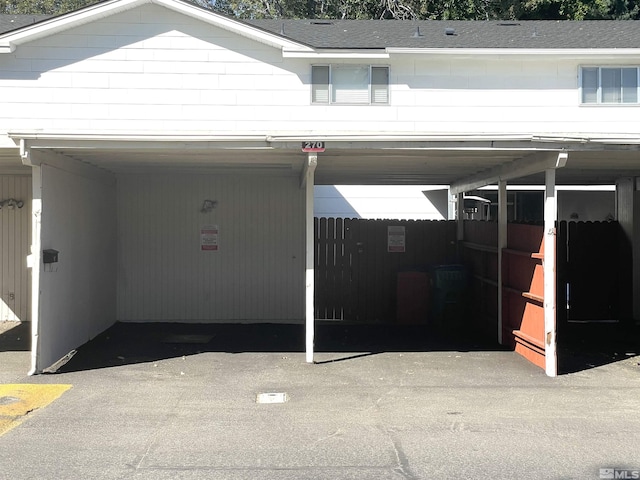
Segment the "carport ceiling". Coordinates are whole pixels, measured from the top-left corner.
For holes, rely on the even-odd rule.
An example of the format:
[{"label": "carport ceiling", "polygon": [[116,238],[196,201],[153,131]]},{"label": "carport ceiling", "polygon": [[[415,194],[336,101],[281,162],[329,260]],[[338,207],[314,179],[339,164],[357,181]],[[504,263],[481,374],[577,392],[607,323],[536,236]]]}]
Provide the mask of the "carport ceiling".
[{"label": "carport ceiling", "polygon": [[[315,179],[315,184],[406,184],[447,185],[479,173],[527,156],[533,150],[509,149],[435,149],[329,148],[325,152],[319,153]],[[140,174],[154,172],[192,172],[233,173],[242,171],[248,167],[264,174],[288,172],[295,174],[300,173],[307,156],[300,149],[263,147],[249,148],[136,148],[126,149],[53,147],[53,151],[70,158],[93,165],[117,174]],[[626,149],[570,150],[567,165],[557,171],[557,183],[569,185],[612,184],[620,177],[640,176],[640,152],[633,147]],[[519,178],[517,183],[540,184],[545,180],[542,174]]]}]

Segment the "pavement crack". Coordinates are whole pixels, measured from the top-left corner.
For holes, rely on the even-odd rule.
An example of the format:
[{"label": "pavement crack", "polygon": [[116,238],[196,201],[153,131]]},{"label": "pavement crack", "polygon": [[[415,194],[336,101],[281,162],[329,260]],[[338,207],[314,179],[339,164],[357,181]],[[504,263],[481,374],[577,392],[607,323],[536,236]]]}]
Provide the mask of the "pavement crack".
[{"label": "pavement crack", "polygon": [[164,416],[162,420],[157,424],[154,432],[147,442],[144,451],[140,457],[131,465],[134,470],[139,470],[143,468],[143,464],[152,451],[158,443],[162,436],[163,431],[171,429],[176,420],[177,416],[176,411],[178,411],[178,407],[185,395],[184,393],[178,397],[172,410]]},{"label": "pavement crack", "polygon": [[394,387],[382,394],[370,405],[361,411],[360,414],[365,416],[369,419],[371,411],[379,411],[380,407],[380,404],[384,398],[388,396],[397,389]]},{"label": "pavement crack", "polygon": [[393,468],[393,471],[398,474],[403,478],[409,480],[419,480],[419,477],[412,472],[409,460],[405,452],[399,439],[395,435],[392,430],[387,429],[383,426],[379,427],[389,440],[392,446],[396,460],[396,464]]},{"label": "pavement crack", "polygon": [[342,429],[340,428],[339,427],[336,431],[330,434],[318,439],[314,442],[314,445],[319,444],[317,443],[323,442],[332,438],[340,436],[344,433]]}]

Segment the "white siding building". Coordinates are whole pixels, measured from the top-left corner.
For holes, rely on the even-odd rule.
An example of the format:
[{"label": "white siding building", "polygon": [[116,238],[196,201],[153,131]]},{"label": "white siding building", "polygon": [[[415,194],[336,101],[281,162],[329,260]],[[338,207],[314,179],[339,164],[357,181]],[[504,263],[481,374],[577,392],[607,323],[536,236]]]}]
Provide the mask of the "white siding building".
[{"label": "white siding building", "polygon": [[[640,28],[636,22],[585,22],[579,30],[572,22],[523,22],[517,25],[488,22],[260,21],[242,23],[178,0],[111,0],[0,34],[0,198],[24,200],[23,209],[2,210],[2,318],[33,321],[33,373],[38,372],[117,321],[248,322],[307,322],[307,360],[313,359],[313,185],[448,185],[455,196],[491,183],[505,187],[507,180],[546,185],[547,202],[555,201],[555,181],[568,184],[623,183],[618,196],[618,216],[630,235],[634,232],[636,177],[640,176],[638,94],[640,63]],[[58,250],[57,263],[43,263],[43,250]],[[31,280],[26,282],[26,242],[30,250]],[[304,141],[314,142],[318,152],[302,152]],[[548,317],[548,334],[555,338],[553,316]],[[434,203],[428,215],[446,217]],[[544,218],[551,223],[557,214],[550,208]],[[554,374],[552,354],[547,373]]]}]

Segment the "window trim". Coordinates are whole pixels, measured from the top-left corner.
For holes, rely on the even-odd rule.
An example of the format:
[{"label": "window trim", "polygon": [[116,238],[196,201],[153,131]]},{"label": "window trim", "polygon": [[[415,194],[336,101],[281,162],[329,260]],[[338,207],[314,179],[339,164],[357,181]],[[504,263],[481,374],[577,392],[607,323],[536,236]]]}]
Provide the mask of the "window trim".
[{"label": "window trim", "polygon": [[[640,106],[640,65],[618,65],[620,64],[604,65],[580,65],[578,78],[579,96],[579,101],[581,106],[614,106],[623,107]],[[622,102],[623,94],[621,89],[619,102],[607,102],[603,101],[602,74],[603,69],[636,69],[636,101],[632,102]],[[587,103],[584,99],[584,70],[597,69],[596,101]],[[621,87],[623,86],[621,82]]]},{"label": "window trim", "polygon": [[[385,64],[373,64],[339,63],[333,64],[327,63],[311,64],[311,96],[310,100],[312,105],[328,105],[351,106],[364,106],[368,105],[375,106],[387,106],[391,104],[390,73],[390,66]],[[368,79],[367,90],[368,102],[337,102],[333,100],[333,69],[337,67],[368,67]],[[315,67],[326,67],[328,69],[327,100],[321,102],[314,100],[315,86],[313,79],[314,75],[313,72]],[[374,97],[374,91],[372,82],[373,78],[373,68],[384,68],[387,72],[386,97],[386,102],[377,102],[373,101]]]}]

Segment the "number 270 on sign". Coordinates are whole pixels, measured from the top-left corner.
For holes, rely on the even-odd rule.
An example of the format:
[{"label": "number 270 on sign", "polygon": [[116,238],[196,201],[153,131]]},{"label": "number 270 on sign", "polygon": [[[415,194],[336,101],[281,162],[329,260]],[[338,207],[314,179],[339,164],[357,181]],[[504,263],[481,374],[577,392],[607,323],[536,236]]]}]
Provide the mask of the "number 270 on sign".
[{"label": "number 270 on sign", "polygon": [[324,142],[320,141],[305,141],[303,142],[302,143],[302,151],[305,152],[324,152],[325,150],[325,146]]}]

